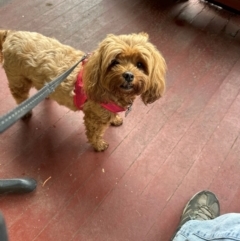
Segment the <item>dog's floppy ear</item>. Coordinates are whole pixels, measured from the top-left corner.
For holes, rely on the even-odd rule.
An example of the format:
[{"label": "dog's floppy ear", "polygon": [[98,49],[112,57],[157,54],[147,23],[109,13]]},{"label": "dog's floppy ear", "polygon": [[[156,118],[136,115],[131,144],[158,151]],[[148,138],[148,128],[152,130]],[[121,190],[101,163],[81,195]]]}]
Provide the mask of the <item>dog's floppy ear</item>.
[{"label": "dog's floppy ear", "polygon": [[149,59],[150,63],[148,63],[150,72],[149,75],[149,80],[151,80],[147,83],[146,90],[146,91],[142,93],[141,97],[144,104],[148,104],[152,103],[158,99],[162,96],[165,90],[165,83],[166,65],[165,61],[163,57],[155,47],[149,43],[148,47],[151,54],[151,58]]},{"label": "dog's floppy ear", "polygon": [[98,50],[91,54],[88,61],[87,62],[84,66],[83,74],[84,90],[88,98],[89,99],[98,102],[105,102],[104,95],[105,97],[105,91],[101,84],[102,72],[101,66],[102,66],[102,50],[101,46]]}]

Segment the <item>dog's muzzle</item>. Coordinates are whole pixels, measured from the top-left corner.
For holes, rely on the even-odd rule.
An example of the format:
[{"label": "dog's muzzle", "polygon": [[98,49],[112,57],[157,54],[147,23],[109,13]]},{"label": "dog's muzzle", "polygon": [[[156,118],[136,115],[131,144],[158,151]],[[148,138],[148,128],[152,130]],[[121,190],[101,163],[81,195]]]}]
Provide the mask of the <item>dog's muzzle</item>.
[{"label": "dog's muzzle", "polygon": [[132,72],[126,71],[128,72],[124,72],[122,75],[125,81],[120,87],[126,90],[131,90],[133,88],[133,84],[132,83],[134,79],[134,76]]},{"label": "dog's muzzle", "polygon": [[133,81],[134,79],[134,75],[130,72],[124,72],[122,75],[127,82],[129,83]]}]

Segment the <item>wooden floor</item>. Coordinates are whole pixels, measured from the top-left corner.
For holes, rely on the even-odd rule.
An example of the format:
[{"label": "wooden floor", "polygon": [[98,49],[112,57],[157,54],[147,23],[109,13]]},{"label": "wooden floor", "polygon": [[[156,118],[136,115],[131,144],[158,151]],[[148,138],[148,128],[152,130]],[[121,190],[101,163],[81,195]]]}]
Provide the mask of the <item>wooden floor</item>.
[{"label": "wooden floor", "polygon": [[[38,185],[35,192],[23,195],[0,195],[0,210],[4,213],[11,241],[73,241],[143,241],[167,241],[174,232],[184,205],[191,196],[202,189],[208,189],[216,193],[221,203],[221,213],[240,211],[240,125],[240,16],[195,0],[165,5],[158,0],[122,0],[118,1],[106,0],[33,0],[0,0],[0,28],[35,31],[54,37],[64,43],[87,52],[93,50],[108,33],[120,34],[145,31],[149,33],[151,41],[156,45],[165,57],[168,66],[166,94],[162,99],[146,107],[139,99],[134,103],[133,110],[124,120],[124,125],[118,128],[108,128],[105,137],[110,144],[109,149],[103,153],[96,153],[87,142],[84,130],[82,112],[74,113],[50,100],[45,100],[36,107],[32,119],[26,123],[19,121],[0,136],[0,178],[29,177],[36,178]],[[0,68],[0,116],[16,106],[8,88],[4,71]]]}]

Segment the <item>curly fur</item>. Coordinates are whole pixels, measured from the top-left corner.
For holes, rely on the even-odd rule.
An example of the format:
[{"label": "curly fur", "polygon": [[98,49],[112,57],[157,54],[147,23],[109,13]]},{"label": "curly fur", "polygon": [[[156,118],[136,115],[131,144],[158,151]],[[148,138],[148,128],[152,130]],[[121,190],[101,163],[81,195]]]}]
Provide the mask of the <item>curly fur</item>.
[{"label": "curly fur", "polygon": [[[103,151],[108,147],[108,143],[104,142],[103,136],[105,131],[110,124],[117,126],[122,125],[122,117],[103,108],[100,104],[112,102],[124,108],[133,102],[137,96],[141,96],[142,101],[146,104],[152,103],[158,99],[163,95],[165,88],[165,79],[166,65],[164,59],[157,49],[148,41],[148,36],[145,32],[139,34],[122,35],[116,36],[111,34],[106,37],[92,54],[84,66],[83,75],[84,91],[86,92],[88,99],[83,108],[84,116],[84,122],[88,139],[96,151]],[[30,88],[34,87],[38,90],[42,88],[45,83],[50,81],[68,69],[82,57],[84,53],[69,46],[62,44],[55,39],[49,38],[34,32],[14,31],[0,30],[0,60],[6,73],[9,83],[10,90],[17,104],[19,104],[28,98]],[[74,90],[77,75],[83,66],[79,65],[56,89],[49,97],[72,110],[77,112],[77,109],[73,102]],[[124,77],[123,73],[130,73],[133,77],[130,82]],[[27,116],[32,115],[29,112]]]}]

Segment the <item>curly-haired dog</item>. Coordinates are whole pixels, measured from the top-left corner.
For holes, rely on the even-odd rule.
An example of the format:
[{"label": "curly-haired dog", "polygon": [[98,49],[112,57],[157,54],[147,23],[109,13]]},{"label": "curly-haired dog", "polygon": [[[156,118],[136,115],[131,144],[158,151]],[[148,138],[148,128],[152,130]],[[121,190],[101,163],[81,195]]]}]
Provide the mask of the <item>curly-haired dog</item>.
[{"label": "curly-haired dog", "polygon": [[[123,120],[117,113],[121,111],[125,111],[133,102],[137,95],[141,96],[142,101],[146,104],[152,103],[161,97],[165,88],[165,77],[166,65],[164,59],[157,49],[148,41],[148,36],[145,32],[139,34],[121,35],[117,36],[110,34],[101,42],[96,50],[89,56],[88,60],[76,67],[75,69],[56,89],[49,97],[55,100],[61,105],[63,105],[74,111],[81,109],[84,113],[84,121],[88,140],[92,145],[96,151],[103,151],[108,147],[108,143],[104,142],[103,136],[106,129],[110,124],[117,126],[121,125]],[[8,78],[10,91],[18,104],[22,102],[28,98],[30,88],[34,87],[39,90],[43,87],[45,83],[52,80],[75,64],[85,53],[63,44],[56,40],[34,32],[0,30],[0,60]],[[27,116],[32,115],[29,112]]]}]

